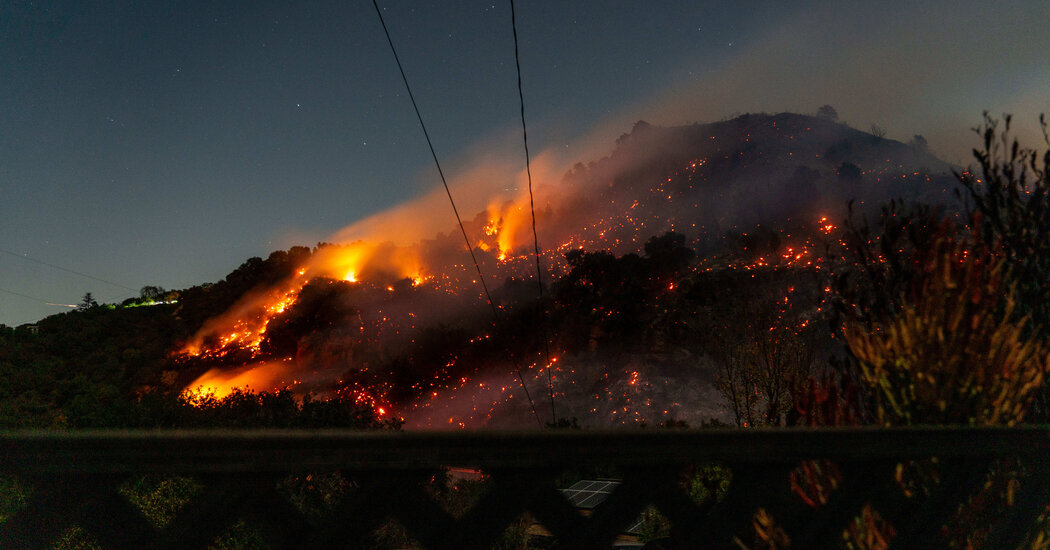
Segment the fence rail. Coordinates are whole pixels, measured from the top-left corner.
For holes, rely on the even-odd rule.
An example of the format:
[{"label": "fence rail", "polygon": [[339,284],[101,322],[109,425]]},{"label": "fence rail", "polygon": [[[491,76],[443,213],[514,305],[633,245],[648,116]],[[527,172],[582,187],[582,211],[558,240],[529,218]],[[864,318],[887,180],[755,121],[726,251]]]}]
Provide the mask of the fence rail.
[{"label": "fence rail", "polygon": [[[362,547],[374,529],[392,516],[424,548],[490,548],[516,518],[526,511],[552,535],[536,544],[559,548],[610,548],[624,528],[651,504],[669,520],[671,532],[660,548],[737,548],[755,541],[757,525],[776,529],[793,548],[833,548],[842,544],[843,531],[869,506],[892,528],[891,548],[933,548],[943,545],[943,527],[972,496],[987,488],[989,473],[1009,468],[1019,477],[1011,487],[1012,505],[996,514],[983,541],[986,548],[1015,548],[1024,542],[1050,503],[1050,427],[982,428],[923,427],[902,428],[496,432],[201,431],[0,432],[0,474],[28,488],[29,500],[0,524],[0,548],[46,548],[71,525],[77,525],[105,548],[206,548],[237,519],[253,525],[270,548]],[[204,487],[163,526],[151,525],[118,489],[131,475],[190,475]],[[276,489],[280,479],[294,473],[340,471],[354,486],[321,522],[306,515]],[[489,489],[464,515],[454,516],[437,504],[422,484],[438,467],[474,467],[487,473]],[[566,469],[612,466],[623,483],[586,517],[573,508],[560,492],[559,481]],[[725,494],[697,502],[682,486],[683,475],[696,464],[718,463],[732,476]],[[804,464],[822,464],[835,471],[833,489],[825,486],[821,504],[800,498],[799,476]],[[909,496],[900,483],[900,468],[911,461],[920,461],[933,480]]]}]

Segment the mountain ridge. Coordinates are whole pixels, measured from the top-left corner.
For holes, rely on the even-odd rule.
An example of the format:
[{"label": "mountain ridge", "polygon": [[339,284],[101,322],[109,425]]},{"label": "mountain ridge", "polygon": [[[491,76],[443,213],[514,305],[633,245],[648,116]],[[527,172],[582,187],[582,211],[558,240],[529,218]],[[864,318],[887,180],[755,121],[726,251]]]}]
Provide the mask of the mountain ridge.
[{"label": "mountain ridge", "polygon": [[[574,359],[580,369],[557,374],[577,390],[561,389],[563,400],[579,403],[600,395],[589,421],[654,421],[657,409],[697,422],[717,414],[707,349],[687,343],[684,326],[707,326],[713,302],[701,307],[695,299],[706,269],[761,266],[783,269],[752,295],[781,298],[780,284],[817,262],[818,221],[844,217],[846,200],[871,208],[902,193],[931,202],[951,200],[952,167],[918,148],[815,117],[784,113],[775,115],[746,115],[715,123],[659,127],[640,122],[619,138],[607,157],[571,168],[559,184],[540,189],[539,230],[548,272],[544,275],[556,302],[547,307],[565,332],[552,335],[556,356]],[[484,274],[498,283],[493,294],[518,330],[486,328],[484,303],[456,232],[421,241],[416,250],[379,243],[366,250],[377,267],[350,262],[365,250],[354,243],[275,251],[266,259],[250,258],[220,282],[183,289],[178,305],[153,308],[167,341],[122,346],[120,334],[99,335],[100,329],[85,331],[76,321],[103,323],[106,309],[64,314],[38,322],[49,343],[35,347],[25,330],[5,331],[5,342],[28,342],[66,393],[48,396],[28,409],[91,410],[83,400],[118,401],[151,392],[178,392],[207,371],[266,383],[256,391],[292,386],[303,392],[351,391],[389,409],[390,403],[425,411],[430,425],[466,401],[477,414],[449,414],[471,425],[526,414],[514,400],[504,347],[518,346],[536,396],[544,394],[534,291],[530,239],[520,207],[512,205],[484,211],[465,223]],[[682,250],[701,257],[667,275],[658,250]],[[90,350],[90,341],[63,344],[61,334],[93,334],[104,354]],[[504,388],[480,401],[468,380]],[[653,333],[633,326],[632,315],[667,325]],[[47,345],[87,348],[86,355],[48,354]],[[252,326],[254,342],[224,336]],[[791,315],[810,315],[817,292]],[[703,414],[683,409],[682,387],[692,388],[689,406]],[[651,380],[648,397],[636,394],[639,380]],[[650,249],[653,239],[670,231],[675,237]],[[186,343],[195,341],[203,353],[186,355]],[[402,257],[415,262],[409,273],[394,259]],[[660,409],[659,401],[678,403],[678,408]],[[110,366],[84,365],[86,357]],[[101,384],[106,390],[76,389]]]}]

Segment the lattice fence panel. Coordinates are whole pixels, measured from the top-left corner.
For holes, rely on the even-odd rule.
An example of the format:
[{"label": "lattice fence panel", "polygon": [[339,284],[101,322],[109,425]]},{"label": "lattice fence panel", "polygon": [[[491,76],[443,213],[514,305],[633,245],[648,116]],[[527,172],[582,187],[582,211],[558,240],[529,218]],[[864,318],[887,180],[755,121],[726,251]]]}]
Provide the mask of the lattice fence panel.
[{"label": "lattice fence panel", "polygon": [[[891,527],[890,548],[936,548],[944,545],[942,531],[961,505],[981,490],[993,469],[1008,465],[1024,474],[1012,488],[1013,504],[991,529],[985,544],[989,548],[1016,548],[1050,504],[1050,428],[995,432],[973,431],[971,436],[1000,447],[976,445],[965,431],[931,431],[934,448],[891,431],[873,431],[859,440],[876,456],[833,447],[856,434],[796,432],[815,446],[808,450],[792,450],[781,433],[709,438],[715,449],[697,450],[706,438],[695,433],[647,438],[623,437],[637,447],[618,455],[607,451],[616,438],[533,434],[512,439],[456,436],[387,436],[371,438],[350,434],[305,440],[299,435],[198,437],[186,440],[186,456],[178,456],[179,441],[148,434],[87,441],[66,436],[0,437],[1,474],[18,476],[19,486],[30,487],[28,502],[0,524],[0,548],[46,548],[75,525],[104,548],[207,548],[232,527],[244,523],[269,548],[365,548],[378,530],[394,521],[418,547],[433,549],[488,549],[506,537],[507,530],[530,516],[549,532],[544,548],[609,549],[650,505],[670,523],[670,538],[678,548],[737,548],[772,539],[795,548],[841,548],[844,533],[865,510],[872,510]],[[201,487],[168,521],[158,526],[121,489],[133,476],[193,475]],[[485,492],[467,511],[453,516],[427,488],[442,465],[482,466],[487,477]],[[321,515],[306,513],[283,488],[292,473],[335,467],[348,488]],[[605,499],[584,514],[569,502],[558,483],[566,469],[582,465],[612,465],[621,475]],[[689,495],[682,479],[697,463],[718,458],[730,477],[727,491],[698,501]],[[818,492],[801,497],[799,472],[824,471]],[[151,436],[158,442],[172,457],[149,446]],[[732,442],[747,444],[749,453],[735,451]],[[550,443],[545,454],[533,450],[545,442]],[[75,461],[79,451],[87,460],[86,465]],[[637,451],[648,444],[649,454]]]}]

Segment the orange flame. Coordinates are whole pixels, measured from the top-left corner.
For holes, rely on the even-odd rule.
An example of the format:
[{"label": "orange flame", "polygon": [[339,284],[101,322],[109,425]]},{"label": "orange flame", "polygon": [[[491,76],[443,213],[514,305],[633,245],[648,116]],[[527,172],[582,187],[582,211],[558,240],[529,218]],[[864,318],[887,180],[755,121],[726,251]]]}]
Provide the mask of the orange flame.
[{"label": "orange flame", "polygon": [[215,368],[211,369],[199,377],[186,387],[186,391],[192,396],[202,396],[211,394],[220,399],[230,394],[236,389],[260,391],[273,391],[291,387],[296,384],[296,380],[290,380],[290,366],[279,362],[255,364],[233,369],[225,369]]},{"label": "orange flame", "polygon": [[256,357],[269,322],[296,302],[304,285],[315,277],[324,277],[355,282],[368,279],[380,281],[410,278],[416,286],[426,281],[417,247],[400,247],[390,243],[370,243],[359,241],[346,245],[331,245],[317,250],[307,265],[297,270],[292,277],[270,289],[249,293],[226,313],[207,322],[182,349],[182,353],[196,357],[220,356],[226,349],[238,348],[250,351],[252,357]]},{"label": "orange flame", "polygon": [[527,234],[525,230],[529,220],[528,210],[514,201],[506,201],[501,204],[495,203],[489,205],[487,211],[489,222],[484,228],[485,235],[495,238],[495,246],[498,250],[498,259],[503,262],[512,254],[513,250],[526,243],[518,241]]}]

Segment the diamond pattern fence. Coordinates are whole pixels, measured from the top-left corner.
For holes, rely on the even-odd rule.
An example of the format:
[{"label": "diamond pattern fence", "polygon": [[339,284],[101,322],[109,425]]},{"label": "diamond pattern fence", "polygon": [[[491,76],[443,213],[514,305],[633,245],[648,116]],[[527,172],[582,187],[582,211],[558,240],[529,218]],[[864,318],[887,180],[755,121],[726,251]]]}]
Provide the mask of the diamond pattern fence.
[{"label": "diamond pattern fence", "polygon": [[[493,432],[202,431],[180,432],[0,432],[0,493],[17,494],[0,509],[0,548],[60,548],[71,527],[101,548],[217,548],[232,526],[245,526],[252,534],[252,546],[271,548],[377,548],[376,532],[394,521],[407,537],[387,547],[442,549],[507,548],[507,526],[520,525],[523,513],[543,529],[544,536],[520,539],[516,547],[606,549],[624,543],[623,534],[646,509],[657,509],[667,529],[633,545],[654,548],[738,548],[745,547],[842,548],[845,534],[865,518],[882,526],[887,548],[935,548],[945,546],[945,531],[1002,470],[1017,473],[1007,484],[1007,505],[984,520],[986,548],[1016,548],[1028,541],[1050,506],[1050,427],[988,428],[915,428]],[[461,511],[448,510],[428,487],[437,472],[452,466],[485,472],[484,490]],[[194,489],[161,520],[150,516],[125,488],[144,475],[161,480],[178,480]],[[314,514],[286,488],[290,474],[301,480],[343,479],[339,490],[325,492],[324,514]],[[616,481],[601,484],[602,497],[596,505],[574,506],[591,484],[573,486],[572,472],[612,471]],[[688,480],[701,464],[725,473],[723,486],[698,493]]]}]

